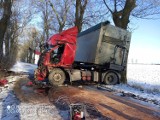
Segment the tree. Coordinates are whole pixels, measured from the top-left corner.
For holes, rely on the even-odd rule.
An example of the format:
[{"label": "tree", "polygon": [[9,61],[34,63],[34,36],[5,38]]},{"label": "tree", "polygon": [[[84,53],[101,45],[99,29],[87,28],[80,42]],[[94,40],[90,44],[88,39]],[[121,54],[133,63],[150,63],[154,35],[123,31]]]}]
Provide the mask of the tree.
[{"label": "tree", "polygon": [[67,28],[73,26],[77,26],[80,33],[83,29],[84,30],[102,21],[105,21],[105,19],[108,15],[108,10],[107,12],[103,3],[102,5],[102,2],[95,0],[74,0],[74,4],[71,7],[67,16],[66,26]]},{"label": "tree", "polygon": [[[149,18],[157,14],[160,14],[160,1],[150,0],[103,0],[104,3],[107,9],[111,14],[113,21],[115,25],[116,26],[124,29],[128,29],[129,24],[132,17],[140,18],[144,19]],[[125,83],[127,82],[126,74],[126,70],[120,75],[122,76],[121,81]]]},{"label": "tree", "polygon": [[[101,21],[103,21],[104,17],[106,14],[106,12],[101,12],[104,11],[104,6],[101,5],[104,5],[100,3],[95,0],[90,1],[86,0],[80,1],[82,0],[62,0],[58,1],[48,0],[37,0],[34,5],[36,5],[37,10],[41,16],[42,20],[41,22],[43,25],[42,24],[43,36],[48,32],[44,32],[49,30],[49,34],[55,32],[60,32],[64,29],[66,29],[70,27],[77,26],[79,30],[80,33],[83,27],[84,30],[85,29],[96,24]],[[96,10],[95,8],[96,5]],[[46,41],[46,38],[45,39]]]},{"label": "tree", "polygon": [[[41,19],[39,27],[43,28],[42,29],[41,31],[42,33],[42,37],[41,35],[42,42],[43,42],[49,38],[51,29],[51,24],[52,20],[53,16],[52,18],[53,14],[52,16],[53,13],[49,5],[49,2],[48,1],[40,0],[35,0],[37,1],[33,1],[33,5],[35,8],[34,13],[33,13],[36,19],[38,13],[38,15],[39,15]],[[37,14],[34,14],[35,13]]]},{"label": "tree", "polygon": [[121,3],[125,5],[123,5],[124,7],[122,9],[118,10],[118,5],[120,4],[118,0],[114,0],[114,8],[112,11],[111,9],[107,4],[105,0],[103,0],[106,6],[110,12],[112,16],[115,26],[121,27],[122,28],[127,29],[128,24],[129,22],[129,18],[132,11],[136,6],[136,0],[126,0],[125,4],[123,3]]},{"label": "tree", "polygon": [[0,9],[2,9],[3,10],[2,17],[0,20],[0,58],[4,57],[3,56],[3,46],[4,36],[7,29],[8,23],[9,22],[12,11],[11,12],[12,4],[12,0],[3,0],[5,1],[1,0],[0,3]]},{"label": "tree", "polygon": [[71,6],[72,4],[73,6],[73,0],[69,0],[57,1],[53,4],[50,0],[48,0],[49,3],[52,8],[53,11],[55,15],[55,17],[58,23],[59,27],[58,31],[61,32],[65,26],[67,19],[68,13]]},{"label": "tree", "polygon": [[83,19],[85,10],[88,2],[88,0],[82,0],[84,1],[80,0],[76,0],[76,4],[75,9],[76,7],[75,16],[75,26],[79,27],[78,28],[78,31],[81,32],[83,23]]},{"label": "tree", "polygon": [[41,36],[40,31],[39,31],[34,27],[29,26],[29,27],[24,30],[25,33],[24,38],[25,36],[25,41],[22,43],[20,48],[21,50],[19,54],[19,56],[20,60],[25,62],[34,63],[35,54],[34,52],[37,48],[39,44],[39,41]]},{"label": "tree", "polygon": [[[31,16],[26,9],[27,9],[26,4],[24,7],[22,3],[23,2],[25,1],[21,0],[11,0],[10,6],[10,10],[13,10],[9,12],[5,11],[6,7],[6,3],[4,3],[8,1],[9,0],[3,1],[5,0],[1,1],[1,10],[0,14],[3,15],[1,19],[1,23],[2,27],[0,27],[1,30],[4,30],[5,27],[5,33],[4,31],[0,31],[1,35],[3,32],[3,40],[1,36],[1,46],[3,47],[0,47],[1,51],[0,50],[1,54],[0,65],[1,69],[8,69],[16,62],[17,58],[19,37],[23,31],[24,27],[28,24],[30,20],[30,16]],[[7,24],[2,22],[4,22],[3,20],[6,16],[7,14],[8,18],[9,19],[5,19],[7,23]]]}]

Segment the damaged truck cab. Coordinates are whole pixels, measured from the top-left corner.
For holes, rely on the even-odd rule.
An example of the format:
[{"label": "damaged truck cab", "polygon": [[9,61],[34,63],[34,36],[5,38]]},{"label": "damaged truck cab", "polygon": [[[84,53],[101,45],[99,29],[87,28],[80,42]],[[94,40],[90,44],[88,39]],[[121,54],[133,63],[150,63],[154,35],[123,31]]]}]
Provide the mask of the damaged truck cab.
[{"label": "damaged truck cab", "polygon": [[70,82],[79,80],[88,81],[93,81],[102,82],[106,84],[116,84],[120,82],[120,72],[126,69],[127,59],[128,55],[131,36],[131,33],[127,31],[111,25],[107,22],[103,22],[84,31],[78,34],[77,27],[74,27],[53,36],[46,42],[45,49],[40,56],[39,62],[38,63],[38,67],[35,71],[35,77],[34,82],[42,84],[61,85],[66,81],[64,80],[69,80]]}]

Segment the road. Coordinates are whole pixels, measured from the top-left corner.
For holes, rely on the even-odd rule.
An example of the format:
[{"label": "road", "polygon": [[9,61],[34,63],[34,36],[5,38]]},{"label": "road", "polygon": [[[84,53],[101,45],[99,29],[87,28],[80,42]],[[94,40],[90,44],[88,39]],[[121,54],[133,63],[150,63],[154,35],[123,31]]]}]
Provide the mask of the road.
[{"label": "road", "polygon": [[28,82],[24,82],[25,80],[22,81],[20,82],[16,85],[21,85],[15,89],[14,89],[19,99],[23,102],[23,101],[39,103],[43,102],[44,103],[51,103],[55,105],[56,102],[61,98],[65,98],[65,100],[61,100],[58,104],[57,108],[61,108],[59,106],[64,107],[61,109],[66,109],[66,106],[72,103],[81,103],[91,107],[87,107],[86,106],[88,119],[96,119],[101,118],[105,120],[109,119],[114,120],[160,120],[160,109],[155,109],[155,108],[143,105],[125,97],[118,96],[111,92],[106,91],[102,90],[98,90],[95,86],[91,85],[92,86],[86,86],[80,87],[74,86],[68,85],[70,86],[63,86],[50,89],[47,97],[46,93],[41,90],[41,93],[35,92],[37,88],[33,86],[31,87],[27,87],[26,84]]}]

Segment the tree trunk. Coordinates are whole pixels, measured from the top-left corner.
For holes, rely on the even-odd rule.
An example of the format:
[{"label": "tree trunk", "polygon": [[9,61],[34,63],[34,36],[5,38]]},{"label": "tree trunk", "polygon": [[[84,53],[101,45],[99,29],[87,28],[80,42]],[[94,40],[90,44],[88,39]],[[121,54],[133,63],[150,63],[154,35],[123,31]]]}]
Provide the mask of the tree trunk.
[{"label": "tree trunk", "polygon": [[59,29],[59,33],[63,31],[64,25],[62,24],[60,24]]},{"label": "tree trunk", "polygon": [[28,62],[28,63],[32,63],[32,49],[30,48],[27,50],[29,51]]},{"label": "tree trunk", "polygon": [[3,8],[4,10],[2,18],[0,21],[0,58],[4,57],[3,56],[3,45],[4,37],[8,24],[8,22],[10,19],[11,14],[12,0],[6,0],[2,3],[0,4],[3,4]]},{"label": "tree trunk", "polygon": [[83,18],[87,3],[88,3],[88,0],[84,0],[83,2],[80,0],[76,0],[76,6],[75,19],[75,26],[77,26],[78,30],[78,32],[81,32],[83,23]]},{"label": "tree trunk", "polygon": [[10,35],[11,37],[10,33],[11,34],[9,30],[7,28],[7,31],[5,35],[5,43],[4,41],[5,45],[5,56],[9,56],[10,52]]},{"label": "tree trunk", "polygon": [[112,14],[112,16],[115,26],[125,29],[127,29],[128,23],[130,22],[129,19],[130,15],[132,11],[136,6],[136,0],[126,0],[125,5],[123,10],[118,11],[114,11]]}]

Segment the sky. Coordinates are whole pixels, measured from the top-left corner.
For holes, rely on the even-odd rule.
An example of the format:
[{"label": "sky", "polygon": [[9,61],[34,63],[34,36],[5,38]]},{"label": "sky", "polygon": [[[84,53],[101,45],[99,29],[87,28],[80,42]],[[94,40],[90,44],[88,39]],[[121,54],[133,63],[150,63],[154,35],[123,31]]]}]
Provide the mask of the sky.
[{"label": "sky", "polygon": [[130,47],[129,56],[129,62],[145,63],[153,64],[156,63],[160,64],[160,19],[154,20],[149,20],[139,19],[134,21],[135,27],[137,29],[133,30],[132,35]]}]

